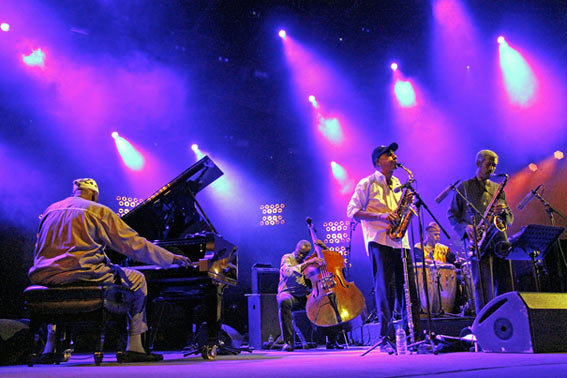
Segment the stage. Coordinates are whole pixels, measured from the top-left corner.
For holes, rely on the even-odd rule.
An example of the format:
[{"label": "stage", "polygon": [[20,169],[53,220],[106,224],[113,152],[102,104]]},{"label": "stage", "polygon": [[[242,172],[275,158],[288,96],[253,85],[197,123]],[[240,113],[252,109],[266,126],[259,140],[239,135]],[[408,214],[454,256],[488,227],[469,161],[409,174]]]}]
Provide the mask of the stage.
[{"label": "stage", "polygon": [[[133,376],[281,377],[546,376],[567,376],[567,111],[567,33],[566,0],[534,1],[494,0],[372,1],[202,1],[0,0],[0,268],[0,337],[0,364],[20,361],[31,348],[29,331],[53,323],[75,349],[70,361],[57,365],[0,365],[0,377]],[[379,320],[407,318],[412,309],[430,313],[407,329],[461,338],[476,324],[475,336],[486,352],[455,352],[394,356],[378,350],[360,355],[380,338]],[[108,314],[138,320],[133,310],[146,311],[145,343],[166,357],[160,364],[117,364],[114,350],[121,348],[122,323],[105,326],[104,347],[107,351],[101,366],[95,366],[93,353]],[[259,349],[280,335],[281,290],[293,293],[296,282],[321,295],[319,305],[293,308],[293,331],[320,348],[288,352]],[[183,357],[183,346],[210,344],[217,341],[254,346],[254,351],[204,361],[200,356]],[[327,246],[313,255],[335,256],[319,268],[303,270],[315,261],[293,259],[290,270],[299,276],[284,283],[287,255],[319,239]],[[472,228],[487,244],[475,250],[482,259],[481,273],[465,240]],[[349,350],[325,350],[326,337],[345,336],[354,344]],[[134,288],[116,267],[141,270]],[[134,307],[123,287],[110,287],[112,273],[116,282],[134,290],[139,300]],[[411,269],[404,273],[400,248],[412,248]],[[517,350],[557,348],[529,354],[495,353],[512,346]],[[391,317],[393,291],[400,304],[403,280],[405,305]],[[328,322],[318,315],[328,302],[335,309]],[[130,326],[132,348],[145,326]],[[489,306],[489,300],[504,291],[517,293]],[[498,222],[500,240],[494,239],[490,219]],[[67,232],[66,222],[77,222],[78,232]],[[51,286],[25,291],[33,283]],[[141,242],[139,235],[162,249]],[[140,297],[146,287],[145,308]],[[47,221],[60,213],[61,221]]]},{"label": "stage", "polygon": [[216,361],[205,361],[199,356],[184,358],[180,352],[166,352],[162,363],[118,365],[113,354],[107,353],[101,366],[96,367],[91,354],[73,355],[69,361],[60,365],[12,366],[0,368],[0,375],[6,377],[98,377],[102,376],[123,377],[141,376],[148,377],[173,377],[180,376],[203,377],[300,377],[309,376],[332,377],[405,377],[428,376],[459,377],[479,376],[492,377],[558,377],[567,376],[567,354],[526,354],[474,353],[470,352],[397,356],[378,351],[374,351],[361,358],[361,354],[369,347],[352,347],[348,350],[328,350],[321,348],[289,352],[261,350],[234,356],[217,356]]}]

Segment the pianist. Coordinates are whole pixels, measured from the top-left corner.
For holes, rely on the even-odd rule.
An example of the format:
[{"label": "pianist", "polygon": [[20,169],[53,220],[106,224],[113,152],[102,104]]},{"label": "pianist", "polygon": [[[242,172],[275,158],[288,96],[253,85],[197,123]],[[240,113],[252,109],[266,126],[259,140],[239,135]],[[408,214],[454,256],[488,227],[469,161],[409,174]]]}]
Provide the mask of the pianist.
[{"label": "pianist", "polygon": [[[105,246],[140,262],[168,267],[173,264],[189,267],[190,261],[187,257],[174,254],[142,238],[109,208],[98,203],[99,191],[97,184],[93,179],[84,178],[73,181],[73,195],[48,207],[41,217],[34,254],[34,262],[29,271],[29,277],[32,283],[42,285],[63,285],[80,282],[88,282],[96,284],[110,284],[119,282],[133,291],[135,299],[131,305],[128,329],[128,342],[126,352],[121,358],[122,362],[150,362],[162,360],[162,355],[147,353],[142,344],[141,336],[147,329],[145,317],[145,300],[147,293],[146,280],[142,273],[131,269],[119,267],[110,263],[103,251]],[[56,338],[54,326],[49,326],[47,340],[41,362],[54,363]]]}]

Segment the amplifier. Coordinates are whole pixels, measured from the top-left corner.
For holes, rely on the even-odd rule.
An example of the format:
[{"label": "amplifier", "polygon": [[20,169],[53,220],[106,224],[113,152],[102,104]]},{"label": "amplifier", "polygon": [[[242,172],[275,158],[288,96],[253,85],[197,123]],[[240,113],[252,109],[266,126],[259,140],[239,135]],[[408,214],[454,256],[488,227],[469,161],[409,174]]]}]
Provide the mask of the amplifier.
[{"label": "amplifier", "polygon": [[252,267],[251,290],[252,294],[276,294],[277,292],[279,280],[279,269],[274,267],[258,266],[256,265]]},{"label": "amplifier", "polygon": [[248,313],[249,335],[249,345],[257,349],[261,349],[264,342],[268,341],[270,334],[275,341],[281,333],[279,324],[278,307],[277,305],[276,294],[245,294],[248,298]]}]

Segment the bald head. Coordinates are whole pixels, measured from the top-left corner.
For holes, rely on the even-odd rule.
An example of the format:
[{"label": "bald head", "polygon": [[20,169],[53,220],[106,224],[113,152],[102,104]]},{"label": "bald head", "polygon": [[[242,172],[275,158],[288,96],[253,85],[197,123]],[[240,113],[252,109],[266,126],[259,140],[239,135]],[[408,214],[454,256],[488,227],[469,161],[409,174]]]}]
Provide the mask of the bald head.
[{"label": "bald head", "polygon": [[300,240],[296,245],[296,247],[294,251],[294,255],[297,261],[300,263],[308,256],[311,251],[311,244],[309,241],[305,240]]}]

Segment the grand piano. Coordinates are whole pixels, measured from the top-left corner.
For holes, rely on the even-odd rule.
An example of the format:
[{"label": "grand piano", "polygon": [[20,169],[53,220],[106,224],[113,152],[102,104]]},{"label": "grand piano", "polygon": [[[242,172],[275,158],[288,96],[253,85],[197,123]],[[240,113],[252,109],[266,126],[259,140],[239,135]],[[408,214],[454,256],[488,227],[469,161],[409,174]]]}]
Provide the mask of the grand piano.
[{"label": "grand piano", "polygon": [[174,266],[166,269],[151,265],[144,265],[126,258],[119,262],[122,266],[132,266],[145,274],[149,289],[148,303],[159,301],[185,302],[189,300],[196,300],[205,305],[207,328],[207,342],[200,346],[203,359],[215,359],[220,324],[223,292],[228,285],[235,286],[238,280],[237,247],[222,237],[215,229],[196,199],[196,194],[224,174],[207,155],[205,156],[122,217],[124,221],[142,236],[160,246],[174,253],[188,256],[193,265],[189,268]]}]

